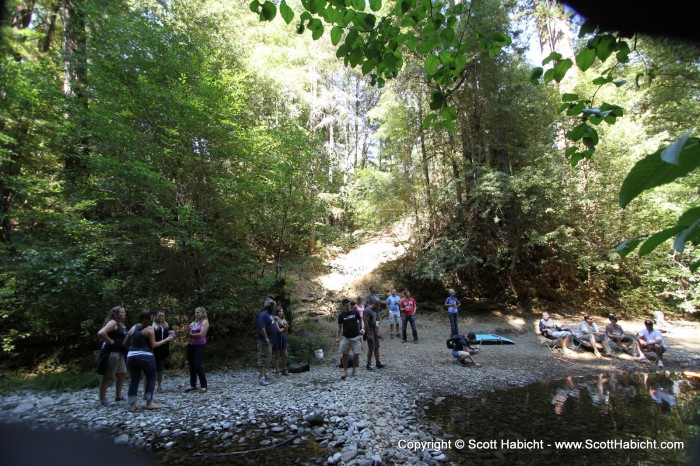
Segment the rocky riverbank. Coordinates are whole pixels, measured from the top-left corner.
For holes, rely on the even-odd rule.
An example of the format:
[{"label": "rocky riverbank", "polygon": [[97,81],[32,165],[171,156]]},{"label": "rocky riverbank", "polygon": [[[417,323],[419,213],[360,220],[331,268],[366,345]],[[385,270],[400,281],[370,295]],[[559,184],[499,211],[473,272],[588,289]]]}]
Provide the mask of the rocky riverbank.
[{"label": "rocky riverbank", "polygon": [[[169,374],[165,382],[166,392],[157,396],[157,401],[166,405],[165,409],[128,413],[125,402],[106,407],[98,406],[96,389],[61,393],[35,393],[26,391],[3,394],[0,404],[0,421],[4,423],[22,423],[31,427],[97,433],[116,443],[149,453],[154,460],[174,464],[237,464],[245,462],[288,464],[437,464],[449,461],[445,451],[440,450],[438,441],[448,435],[423,414],[426,406],[447,395],[472,396],[481,391],[523,386],[539,380],[603,372],[656,371],[655,365],[635,361],[631,356],[621,353],[614,359],[596,360],[591,353],[579,352],[563,361],[541,345],[531,329],[533,322],[522,319],[484,316],[466,321],[470,330],[503,334],[517,340],[517,345],[483,347],[479,368],[457,366],[445,346],[446,321],[437,317],[419,316],[419,344],[403,343],[398,339],[390,339],[386,328],[381,350],[386,368],[369,372],[364,366],[364,355],[356,376],[341,380],[334,347],[334,322],[323,321],[320,330],[328,340],[325,359],[312,365],[311,371],[284,377],[270,377],[273,383],[266,387],[257,384],[255,369],[209,372],[209,392],[184,393],[189,381],[185,374]],[[698,329],[689,325],[686,334],[668,335],[667,371],[700,367],[698,341],[691,335]]]}]

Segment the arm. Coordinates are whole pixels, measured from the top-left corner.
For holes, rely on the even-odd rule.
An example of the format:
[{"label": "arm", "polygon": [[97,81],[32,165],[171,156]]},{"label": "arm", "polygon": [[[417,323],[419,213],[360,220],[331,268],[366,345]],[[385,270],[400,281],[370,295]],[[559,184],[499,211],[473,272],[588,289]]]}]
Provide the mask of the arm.
[{"label": "arm", "polygon": [[115,343],[107,334],[114,331],[118,328],[116,320],[110,320],[103,328],[98,331],[98,337],[105,342],[111,345]]},{"label": "arm", "polygon": [[172,341],[173,337],[174,336],[170,335],[162,340],[157,342],[155,340],[155,333],[152,327],[149,327],[141,332],[143,333],[145,332],[148,338],[149,344],[152,349],[159,347]]},{"label": "arm", "polygon": [[542,320],[540,320],[539,325],[540,334],[546,336],[550,331],[544,324]]},{"label": "arm", "polygon": [[190,330],[190,335],[194,337],[199,337],[203,335],[206,335],[208,331],[209,325],[208,318],[201,322],[203,323],[199,332],[196,332],[192,330]]}]

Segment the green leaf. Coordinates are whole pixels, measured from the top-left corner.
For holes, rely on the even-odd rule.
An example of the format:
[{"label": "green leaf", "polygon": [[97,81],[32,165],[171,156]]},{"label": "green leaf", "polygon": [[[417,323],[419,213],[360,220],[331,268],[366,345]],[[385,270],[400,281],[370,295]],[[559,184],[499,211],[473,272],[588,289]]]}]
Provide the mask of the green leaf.
[{"label": "green leaf", "polygon": [[509,45],[513,42],[510,36],[506,34],[502,33],[492,33],[490,36],[491,41],[497,46],[500,47],[504,47]]},{"label": "green leaf", "polygon": [[440,59],[435,55],[429,55],[426,59],[424,63],[424,67],[425,71],[428,76],[432,76],[438,68],[440,64]]},{"label": "green leaf", "polygon": [[343,28],[342,28],[338,26],[334,26],[331,30],[330,35],[332,44],[335,46],[339,43],[342,37],[343,33]]},{"label": "green leaf", "polygon": [[553,69],[554,71],[553,77],[557,82],[561,82],[561,81],[565,76],[567,72],[573,65],[572,59],[565,59],[557,62]]},{"label": "green leaf", "polygon": [[443,50],[439,52],[439,59],[441,64],[445,65],[449,65],[453,63],[454,61],[454,56],[451,52]]},{"label": "green leaf", "polygon": [[544,75],[543,79],[546,84],[550,83],[554,78],[554,70],[551,68],[544,73]]},{"label": "green leaf", "polygon": [[572,156],[570,160],[570,164],[572,167],[576,167],[576,166],[579,162],[585,158],[584,154],[580,152],[577,152]]},{"label": "green leaf", "polygon": [[428,130],[431,126],[434,121],[438,119],[438,115],[434,114],[429,114],[424,117],[423,124],[423,129]]},{"label": "green leaf", "polygon": [[663,230],[656,233],[647,239],[641,247],[638,254],[641,257],[648,255],[650,253],[658,246],[678,233],[683,229],[676,226]]},{"label": "green leaf", "polygon": [[581,71],[585,71],[591,67],[594,64],[596,56],[596,51],[592,48],[587,47],[582,50],[576,55],[576,62],[578,67]]},{"label": "green leaf", "polygon": [[566,138],[573,141],[577,141],[584,137],[587,131],[588,125],[585,123],[581,123],[566,133]]},{"label": "green leaf", "polygon": [[258,0],[253,0],[249,5],[249,9],[254,13],[258,13],[260,8],[260,4]]},{"label": "green leaf", "polygon": [[576,146],[571,146],[573,147],[568,147],[565,151],[565,156],[568,157],[572,156],[578,149],[578,147]]},{"label": "green leaf", "polygon": [[562,95],[562,101],[565,102],[573,102],[579,99],[578,94],[566,93]]},{"label": "green leaf", "polygon": [[376,12],[380,10],[382,6],[382,0],[370,0],[370,8],[371,10]]},{"label": "green leaf", "polygon": [[599,76],[601,77],[596,78],[591,82],[595,85],[596,85],[600,86],[610,82],[610,79],[602,76]]},{"label": "green leaf", "polygon": [[456,119],[457,117],[457,112],[455,107],[453,106],[449,106],[442,109],[440,114],[443,119],[448,121],[452,121]]},{"label": "green leaf", "polygon": [[430,39],[423,41],[418,45],[417,49],[419,53],[424,54],[430,53],[431,52],[435,49],[437,42],[435,38],[431,37]]},{"label": "green leaf", "polygon": [[293,19],[294,15],[294,13],[292,9],[288,6],[284,0],[282,0],[279,7],[280,13],[282,17],[286,24],[290,24]]},{"label": "green leaf", "polygon": [[691,225],[699,219],[700,219],[700,207],[695,207],[688,210],[682,214],[678,221],[678,225],[685,227]]},{"label": "green leaf", "polygon": [[277,11],[277,8],[275,4],[268,0],[262,5],[260,13],[260,19],[267,21],[272,21],[276,15]]},{"label": "green leaf", "polygon": [[676,141],[661,152],[661,158],[664,162],[678,166],[680,165],[679,157],[682,150],[694,130],[692,129],[686,132],[683,136]]},{"label": "green leaf", "polygon": [[631,238],[633,239],[626,240],[617,245],[615,249],[621,257],[625,257],[635,250],[644,238]]},{"label": "green leaf", "polygon": [[362,65],[362,75],[366,75],[376,67],[376,60],[374,59],[370,59],[365,61]]},{"label": "green leaf", "polygon": [[679,253],[683,253],[685,245],[689,236],[693,235],[694,230],[700,225],[700,219],[698,219],[690,226],[684,229],[679,233],[674,242],[674,249]]},{"label": "green leaf", "polygon": [[596,56],[602,61],[600,62],[605,62],[612,53],[615,47],[616,39],[612,36],[607,34],[600,37],[600,41],[595,48],[596,52]]},{"label": "green leaf", "polygon": [[623,79],[619,80],[612,83],[617,87],[620,87],[626,84],[627,81]]},{"label": "green leaf", "polygon": [[322,23],[320,19],[316,18],[315,18],[309,23],[308,28],[313,31],[312,32],[312,38],[313,40],[317,40],[323,35],[324,29],[323,23]]},{"label": "green leaf", "polygon": [[575,116],[579,114],[584,110],[585,104],[584,102],[579,102],[579,103],[575,105],[570,107],[567,111],[567,115],[570,116]]},{"label": "green leaf", "polygon": [[432,91],[431,96],[430,109],[435,111],[440,109],[444,104],[445,100],[445,96],[442,92],[438,91]]},{"label": "green leaf", "polygon": [[661,159],[661,153],[666,149],[660,149],[654,153],[648,155],[634,165],[623,182],[619,195],[619,203],[623,208],[644,191],[672,182],[700,166],[700,138],[689,138],[678,156],[678,164],[667,163]]},{"label": "green leaf", "polygon": [[542,76],[544,72],[543,68],[541,67],[537,67],[532,70],[532,71],[530,75],[530,80],[534,85],[538,85],[539,84],[539,80]]},{"label": "green leaf", "polygon": [[401,14],[405,14],[411,7],[411,1],[409,0],[401,0],[400,5]]},{"label": "green leaf", "polygon": [[543,59],[542,64],[543,65],[545,65],[549,63],[554,60],[560,60],[562,57],[561,53],[555,52],[551,52],[547,57]]}]

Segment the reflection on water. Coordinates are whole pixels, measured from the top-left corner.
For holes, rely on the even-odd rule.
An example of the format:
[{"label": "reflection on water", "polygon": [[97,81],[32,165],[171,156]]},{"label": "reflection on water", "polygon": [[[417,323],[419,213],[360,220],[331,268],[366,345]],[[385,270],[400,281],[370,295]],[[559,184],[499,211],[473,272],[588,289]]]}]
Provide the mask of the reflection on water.
[{"label": "reflection on water", "polygon": [[[481,394],[473,398],[453,398],[430,409],[427,415],[440,425],[446,438],[465,441],[464,449],[452,448],[446,453],[454,462],[474,464],[547,464],[565,461],[569,464],[588,464],[593,461],[622,464],[691,464],[699,458],[697,449],[700,438],[700,379],[694,373],[610,374],[582,377],[570,377],[556,382],[535,384],[518,389]],[[530,441],[529,448],[508,448],[518,441]],[[578,444],[559,445],[555,442],[582,442]],[[672,445],[661,442],[680,442]]]}]

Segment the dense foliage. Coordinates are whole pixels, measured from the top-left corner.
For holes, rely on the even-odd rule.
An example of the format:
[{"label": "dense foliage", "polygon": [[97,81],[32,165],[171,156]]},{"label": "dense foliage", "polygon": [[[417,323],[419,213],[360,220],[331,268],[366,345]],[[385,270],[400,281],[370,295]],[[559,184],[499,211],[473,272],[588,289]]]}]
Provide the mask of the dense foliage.
[{"label": "dense foliage", "polygon": [[[2,95],[2,140],[3,240],[1,278],[4,351],[47,338],[59,345],[92,342],[106,312],[116,304],[124,304],[134,312],[141,308],[165,308],[173,321],[188,319],[194,305],[208,306],[216,334],[250,333],[259,302],[283,276],[284,267],[305,253],[313,217],[321,214],[312,189],[323,180],[324,169],[317,152],[320,145],[299,118],[289,117],[283,107],[288,100],[265,78],[255,74],[212,28],[234,20],[225,14],[240,14],[240,9],[219,12],[204,3],[171,2],[166,9],[157,2],[78,2],[68,12],[63,4],[55,19],[54,2],[16,3],[16,16],[22,7],[31,8],[31,22],[3,28]],[[71,60],[81,72],[74,79],[61,73]],[[81,44],[75,53],[62,48],[70,36]],[[46,33],[50,48],[38,51],[35,45]]]}]

